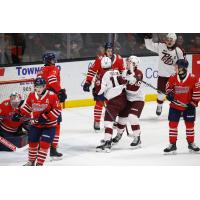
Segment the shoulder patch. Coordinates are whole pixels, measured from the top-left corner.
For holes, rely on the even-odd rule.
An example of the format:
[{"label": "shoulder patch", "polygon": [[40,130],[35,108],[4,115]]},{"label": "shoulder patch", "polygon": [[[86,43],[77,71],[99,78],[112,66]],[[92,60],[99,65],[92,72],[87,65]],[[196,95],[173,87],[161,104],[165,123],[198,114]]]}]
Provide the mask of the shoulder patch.
[{"label": "shoulder patch", "polygon": [[57,72],[58,71],[54,70],[53,69],[52,74],[56,74]]},{"label": "shoulder patch", "polygon": [[6,106],[10,105],[9,104],[7,100],[4,104]]},{"label": "shoulder patch", "polygon": [[195,75],[191,73],[191,77],[195,77]]}]

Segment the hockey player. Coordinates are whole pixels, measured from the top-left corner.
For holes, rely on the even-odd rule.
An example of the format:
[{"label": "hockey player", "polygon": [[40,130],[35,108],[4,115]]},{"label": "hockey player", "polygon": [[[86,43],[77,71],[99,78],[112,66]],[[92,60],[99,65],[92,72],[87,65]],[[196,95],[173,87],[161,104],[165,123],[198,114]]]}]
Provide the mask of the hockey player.
[{"label": "hockey player", "polygon": [[[139,119],[143,109],[144,105],[144,95],[142,91],[141,84],[141,80],[143,79],[143,75],[142,71],[138,68],[139,62],[139,58],[135,56],[130,56],[127,60],[127,76],[126,78],[128,81],[126,85],[127,104],[124,110],[119,114],[117,128],[117,135],[113,138],[112,142],[115,143],[113,144],[118,143],[121,138],[125,128],[127,124],[128,121],[131,126],[132,132],[128,135],[134,139],[130,145],[133,147],[139,147],[141,143],[140,136],[141,132],[140,128]],[[129,76],[133,77],[132,78],[131,80],[128,76]]]},{"label": "hockey player", "polygon": [[178,127],[179,121],[182,115],[185,122],[186,130],[186,137],[188,144],[188,149],[192,151],[198,152],[200,149],[195,145],[194,140],[194,124],[196,116],[196,108],[200,99],[200,83],[195,76],[187,71],[188,65],[188,61],[184,59],[180,59],[176,62],[177,68],[177,74],[170,77],[168,82],[166,86],[167,98],[171,102],[170,105],[168,118],[169,122],[169,139],[170,143],[169,147],[165,148],[164,151],[166,153],[173,152],[177,150],[176,144],[178,132]]},{"label": "hockey player", "polygon": [[15,136],[19,135],[22,130],[21,130],[24,123],[24,121],[22,120],[17,122],[13,122],[12,119],[12,117],[13,113],[18,112],[21,101],[22,103],[21,95],[16,92],[12,92],[14,93],[11,93],[10,98],[3,101],[0,105],[0,135],[3,137]]},{"label": "hockey player", "polygon": [[14,121],[19,121],[21,117],[26,116],[32,114],[34,121],[33,121],[28,135],[29,139],[29,149],[28,162],[24,165],[28,166],[32,166],[36,164],[37,166],[41,166],[44,164],[48,151],[53,140],[55,135],[56,131],[57,120],[61,113],[59,101],[56,94],[52,91],[46,90],[46,81],[42,78],[36,78],[34,84],[35,92],[31,92],[26,100],[20,109],[20,113],[16,113],[12,116]]},{"label": "hockey player", "polygon": [[[85,92],[89,92],[91,84],[95,76],[95,81],[93,91],[93,93],[96,93],[97,88],[99,85],[99,83],[100,77],[104,70],[101,67],[101,59],[106,56],[107,57],[109,57],[112,61],[112,68],[115,69],[119,70],[121,72],[125,70],[123,60],[121,56],[117,54],[114,54],[113,49],[113,44],[111,43],[106,43],[105,46],[105,53],[103,54],[97,55],[97,56],[94,62],[90,68],[88,70],[86,79],[83,89]],[[100,131],[100,121],[103,108],[103,102],[98,100],[94,97],[94,99],[96,102],[95,106],[94,107],[94,130],[98,131],[99,129]]]},{"label": "hockey player", "polygon": [[[146,48],[158,54],[159,55],[158,72],[158,77],[157,86],[158,90],[159,90],[165,93],[165,87],[168,80],[171,75],[175,74],[175,64],[178,59],[182,59],[184,58],[184,54],[183,52],[176,44],[177,37],[175,33],[168,33],[166,37],[166,39],[165,43],[154,43],[152,39],[152,34],[146,34],[145,40],[145,44]],[[157,106],[156,113],[158,116],[161,115],[162,111],[162,107],[165,97],[166,96],[162,93],[158,93],[157,102]]]},{"label": "hockey player", "polygon": [[[56,57],[54,53],[47,53],[43,55],[43,57],[44,67],[38,72],[37,76],[40,77],[44,78],[46,82],[46,86],[48,90],[52,91],[57,95],[60,102],[61,103],[65,102],[66,98],[67,100],[67,96],[65,90],[66,89],[61,89],[60,75],[60,71],[58,67],[59,66],[54,65],[56,64]],[[58,121],[58,123],[56,127],[56,133],[52,144],[50,150],[50,155],[51,157],[55,157],[57,158],[62,157],[62,153],[60,153],[57,151],[57,147],[59,142],[60,132],[60,124],[62,120],[62,118],[63,117],[59,116]]]},{"label": "hockey player", "polygon": [[112,68],[112,64],[111,59],[107,57],[103,57],[101,60],[101,65],[105,72],[101,80],[99,90],[96,96],[95,96],[97,100],[103,101],[107,100],[107,104],[105,112],[104,120],[105,134],[104,139],[102,144],[96,147],[96,151],[103,151],[110,152],[112,139],[113,128],[113,124],[116,118],[121,111],[125,108],[126,104],[126,95],[124,89],[124,81],[119,71]]}]

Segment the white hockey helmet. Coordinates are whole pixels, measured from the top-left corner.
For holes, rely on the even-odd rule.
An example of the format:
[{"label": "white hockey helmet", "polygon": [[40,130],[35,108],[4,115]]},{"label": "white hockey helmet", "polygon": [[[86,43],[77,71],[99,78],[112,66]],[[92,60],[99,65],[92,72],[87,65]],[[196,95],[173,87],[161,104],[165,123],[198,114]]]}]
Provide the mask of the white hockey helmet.
[{"label": "white hockey helmet", "polygon": [[166,37],[168,39],[172,39],[174,41],[178,40],[177,39],[177,35],[174,33],[168,33]]},{"label": "white hockey helmet", "polygon": [[16,92],[12,92],[10,95],[10,103],[13,108],[17,108],[19,105],[22,99],[21,95],[20,94]]},{"label": "white hockey helmet", "polygon": [[139,65],[140,61],[140,59],[136,56],[133,55],[129,57],[128,60],[130,62],[134,65],[133,66],[137,67]]},{"label": "white hockey helmet", "polygon": [[107,69],[111,68],[112,64],[112,62],[110,58],[108,57],[103,57],[101,60],[101,65],[103,69]]}]

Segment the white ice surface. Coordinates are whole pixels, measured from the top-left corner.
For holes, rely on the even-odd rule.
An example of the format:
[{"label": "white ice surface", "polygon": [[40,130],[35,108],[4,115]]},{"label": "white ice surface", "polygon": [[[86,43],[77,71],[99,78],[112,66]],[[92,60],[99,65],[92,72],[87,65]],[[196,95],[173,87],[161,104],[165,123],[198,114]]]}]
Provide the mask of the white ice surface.
[{"label": "white ice surface", "polygon": [[[163,149],[168,146],[168,125],[167,116],[169,107],[167,103],[164,104],[162,116],[158,118],[155,114],[156,102],[146,103],[141,118],[141,127],[142,133],[141,137],[142,143],[142,148],[133,150],[130,146],[132,139],[128,137],[124,134],[120,143],[113,147],[110,153],[95,152],[95,148],[103,137],[103,130],[99,133],[94,133],[93,128],[93,107],[66,109],[63,112],[63,120],[62,124],[59,151],[64,154],[63,159],[59,161],[50,161],[48,156],[45,165],[54,166],[58,166],[62,165],[69,166],[108,165],[114,166],[123,165],[176,165],[180,166],[184,165],[187,166],[200,165],[200,154],[192,154],[188,152],[184,124],[182,120],[179,125],[179,135],[177,143],[177,155],[163,155]],[[26,150],[22,152],[0,152],[0,165],[9,166],[21,166],[27,161],[28,151]],[[200,109],[197,110],[196,132],[195,143],[200,146]]]}]

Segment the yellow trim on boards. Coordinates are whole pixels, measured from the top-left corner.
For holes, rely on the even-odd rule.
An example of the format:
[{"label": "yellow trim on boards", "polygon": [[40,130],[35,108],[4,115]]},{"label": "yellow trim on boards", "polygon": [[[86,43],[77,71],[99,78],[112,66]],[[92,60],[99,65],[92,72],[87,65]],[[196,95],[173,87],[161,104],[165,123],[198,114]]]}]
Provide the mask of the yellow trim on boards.
[{"label": "yellow trim on boards", "polygon": [[[92,99],[80,99],[78,100],[68,100],[64,102],[63,107],[63,108],[67,108],[82,107],[93,106],[95,105],[95,101]],[[146,95],[145,96],[145,102],[154,101],[156,101],[157,97],[157,94],[148,94]]]}]

